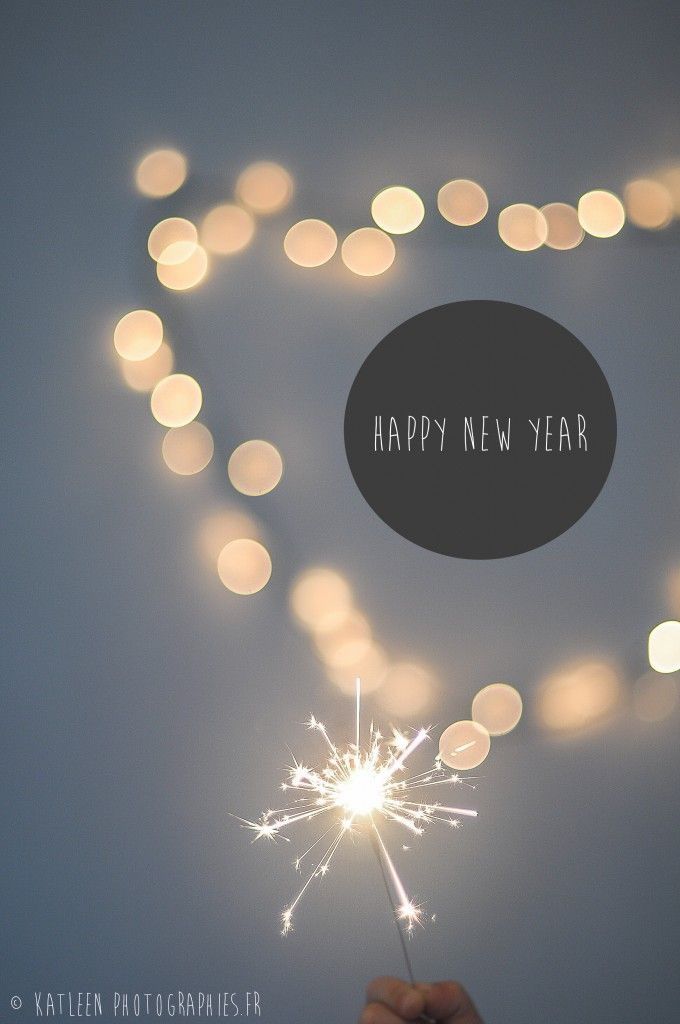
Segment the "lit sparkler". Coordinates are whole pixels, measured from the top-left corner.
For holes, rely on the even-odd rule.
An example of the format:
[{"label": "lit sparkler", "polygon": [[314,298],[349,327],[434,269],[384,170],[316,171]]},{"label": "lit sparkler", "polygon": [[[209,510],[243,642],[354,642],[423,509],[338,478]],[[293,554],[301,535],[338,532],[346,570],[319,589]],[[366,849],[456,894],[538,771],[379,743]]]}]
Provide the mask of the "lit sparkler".
[{"label": "lit sparkler", "polygon": [[294,862],[297,871],[302,871],[305,860],[313,854],[314,866],[298,893],[282,914],[282,934],[291,931],[295,910],[315,879],[324,878],[344,838],[363,824],[378,856],[401,934],[401,924],[411,933],[415,925],[422,923],[422,908],[409,897],[378,826],[380,819],[395,823],[417,836],[422,835],[426,825],[439,821],[454,829],[461,827],[460,817],[477,817],[477,811],[466,808],[446,806],[422,793],[437,786],[459,786],[464,782],[458,774],[447,770],[438,756],[430,769],[419,774],[409,775],[405,763],[429,736],[429,729],[423,728],[409,735],[394,729],[389,740],[371,723],[367,746],[361,747],[361,700],[360,683],[357,679],[355,738],[347,747],[338,747],[330,738],[325,726],[312,715],[306,723],[307,728],[321,736],[327,749],[327,761],[320,767],[310,767],[294,759],[280,788],[291,797],[287,806],[265,811],[257,822],[238,818],[243,827],[254,832],[254,841],[262,839],[291,841],[283,833],[294,826],[318,820],[321,831],[317,838]]}]

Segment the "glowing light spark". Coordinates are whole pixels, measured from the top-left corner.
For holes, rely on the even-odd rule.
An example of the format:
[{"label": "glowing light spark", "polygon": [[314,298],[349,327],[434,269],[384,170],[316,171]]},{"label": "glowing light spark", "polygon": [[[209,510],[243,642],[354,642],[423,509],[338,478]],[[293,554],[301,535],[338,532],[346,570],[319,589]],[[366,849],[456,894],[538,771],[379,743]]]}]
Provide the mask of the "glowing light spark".
[{"label": "glowing light spark", "polygon": [[[422,798],[422,791],[446,784],[455,786],[463,784],[460,774],[449,772],[438,756],[428,771],[409,775],[406,766],[407,759],[429,738],[429,729],[422,728],[410,734],[394,730],[388,741],[371,722],[367,743],[361,747],[361,687],[357,679],[354,742],[341,748],[331,740],[324,724],[311,714],[305,724],[308,730],[320,734],[326,747],[326,761],[317,767],[311,767],[294,759],[280,788],[290,794],[288,807],[266,810],[257,822],[237,817],[243,827],[254,833],[253,843],[259,839],[291,841],[282,832],[297,824],[311,822],[318,818],[323,831],[294,861],[295,872],[301,872],[303,861],[316,850],[311,860],[315,862],[300,890],[281,916],[281,930],[284,935],[292,930],[294,912],[315,879],[323,879],[328,874],[332,860],[343,839],[359,830],[371,839],[394,895],[397,920],[411,933],[415,925],[422,923],[423,909],[407,893],[378,825],[379,820],[395,823],[417,836],[423,835],[425,825],[440,821],[455,830],[461,827],[460,817],[477,817],[477,811],[467,808],[453,807]],[[319,858],[318,848],[324,851]]]}]

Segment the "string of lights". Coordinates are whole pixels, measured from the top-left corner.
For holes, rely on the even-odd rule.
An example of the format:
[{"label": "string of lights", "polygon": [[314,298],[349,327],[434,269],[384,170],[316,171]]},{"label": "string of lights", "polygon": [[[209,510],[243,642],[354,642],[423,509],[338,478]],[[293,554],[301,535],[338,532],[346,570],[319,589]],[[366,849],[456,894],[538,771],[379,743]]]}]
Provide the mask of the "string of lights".
[{"label": "string of lights", "polygon": [[[306,569],[290,584],[290,607],[295,622],[305,631],[329,679],[345,693],[351,693],[358,675],[365,693],[374,692],[386,711],[397,718],[419,715],[431,704],[437,688],[436,674],[424,665],[393,661],[375,638],[366,613],[357,605],[349,582],[335,567],[315,566]],[[207,210],[199,224],[177,214],[158,221],[148,234],[147,248],[160,284],[175,293],[193,289],[206,279],[212,262],[241,253],[256,237],[258,219],[283,213],[296,190],[291,174],[277,163],[262,161],[248,166],[236,179],[233,198]],[[619,233],[627,222],[638,229],[660,232],[680,217],[680,166],[626,183],[622,198],[607,189],[588,190],[575,205],[556,201],[540,207],[521,202],[506,206],[498,213],[498,236],[512,251],[573,250],[588,237],[605,240]],[[209,428],[199,420],[203,399],[200,383],[189,374],[174,372],[174,353],[159,315],[150,309],[133,309],[116,324],[113,339],[124,381],[135,391],[149,394],[152,416],[167,429],[160,451],[169,470],[184,477],[201,473],[214,459],[215,443]],[[372,278],[387,273],[397,257],[396,239],[419,228],[425,216],[425,203],[414,190],[401,185],[381,189],[370,204],[372,223],[349,232],[340,243],[333,226],[315,217],[295,222],[283,232],[282,249],[289,261],[303,269],[322,268],[337,255],[352,274]],[[561,666],[545,679],[535,698],[535,714],[542,727],[554,733],[573,733],[606,719],[622,701],[622,681],[619,667],[598,657]],[[253,515],[232,507],[204,518],[200,539],[201,549],[226,588],[237,595],[254,595],[268,585],[274,567],[264,532]],[[670,618],[653,627],[648,638],[649,669],[636,682],[633,697],[634,710],[641,720],[657,721],[669,716],[679,703],[676,674],[680,669],[680,622]],[[489,754],[490,738],[511,732],[522,716],[522,700],[516,689],[504,682],[485,686],[474,698],[470,720],[455,723],[456,745],[463,748],[459,769],[475,768]],[[238,445],[228,458],[227,475],[235,492],[253,499],[275,490],[285,472],[283,456],[271,441],[255,438]],[[486,190],[477,182],[460,178],[444,183],[435,200],[440,217],[456,228],[469,230],[489,216],[490,205]],[[179,151],[166,149],[150,153],[135,167],[136,188],[150,200],[173,196],[187,182],[188,162]]]}]

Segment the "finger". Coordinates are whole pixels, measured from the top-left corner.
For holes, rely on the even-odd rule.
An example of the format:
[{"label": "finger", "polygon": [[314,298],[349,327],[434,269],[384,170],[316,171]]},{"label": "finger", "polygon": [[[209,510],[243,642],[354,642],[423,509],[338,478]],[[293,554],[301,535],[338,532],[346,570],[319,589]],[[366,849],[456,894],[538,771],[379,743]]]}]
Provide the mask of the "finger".
[{"label": "finger", "polygon": [[369,1002],[364,1008],[360,1017],[359,1024],[403,1024],[403,1018],[398,1016],[390,1009],[382,1003],[374,1002]]},{"label": "finger", "polygon": [[426,1014],[445,1024],[482,1024],[470,996],[458,982],[448,981],[426,985],[416,986],[424,999]]},{"label": "finger", "polygon": [[400,979],[389,977],[379,977],[370,982],[367,988],[367,1001],[382,1003],[404,1020],[410,1021],[416,1019],[424,1010],[424,996],[413,987]]}]

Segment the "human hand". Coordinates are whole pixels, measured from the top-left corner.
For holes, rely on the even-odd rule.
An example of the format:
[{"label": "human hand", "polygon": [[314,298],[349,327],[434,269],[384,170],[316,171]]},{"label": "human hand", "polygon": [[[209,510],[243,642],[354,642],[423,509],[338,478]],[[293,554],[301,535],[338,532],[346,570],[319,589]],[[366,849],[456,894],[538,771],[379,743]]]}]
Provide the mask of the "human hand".
[{"label": "human hand", "polygon": [[469,996],[463,987],[456,982],[448,981],[430,984],[418,984],[413,986],[397,978],[382,977],[372,980],[367,987],[366,1002],[358,1024],[402,1024],[406,1021],[431,1020],[440,1024],[483,1024]]}]

